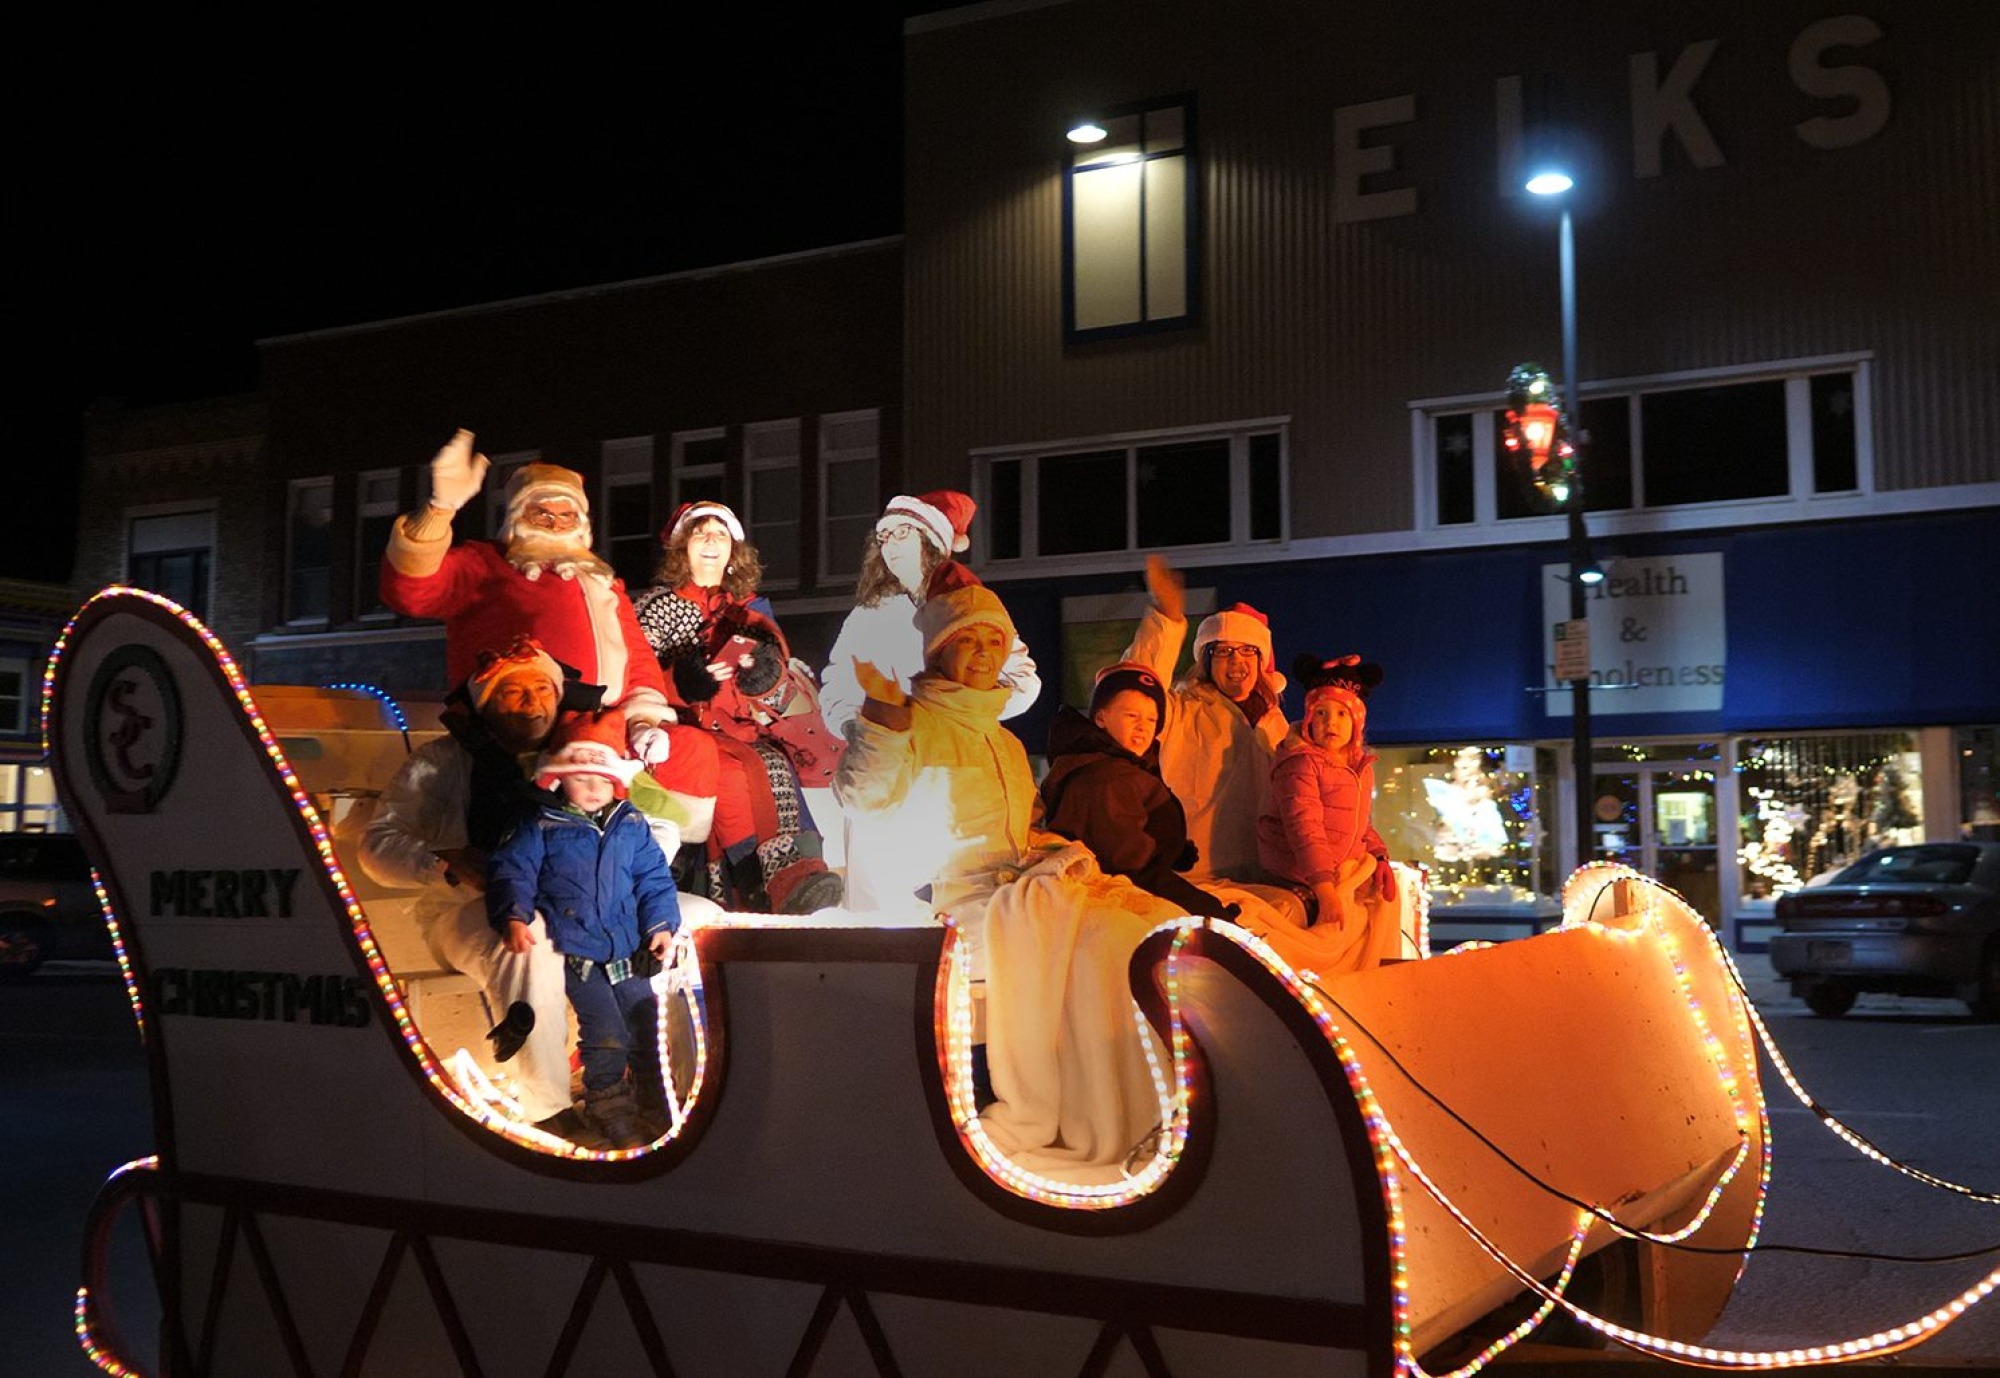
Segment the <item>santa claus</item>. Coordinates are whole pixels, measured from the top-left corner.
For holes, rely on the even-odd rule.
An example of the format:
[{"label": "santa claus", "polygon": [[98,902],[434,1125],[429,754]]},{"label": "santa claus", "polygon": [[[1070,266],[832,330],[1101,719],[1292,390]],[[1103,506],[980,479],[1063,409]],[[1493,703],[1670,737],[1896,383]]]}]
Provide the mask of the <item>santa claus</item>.
[{"label": "santa claus", "polygon": [[666,759],[669,743],[661,725],[673,722],[660,666],[638,625],[621,581],[592,550],[588,503],[581,476],[565,467],[539,463],[524,464],[509,477],[500,539],[452,543],[452,517],[481,491],[490,464],[486,456],[475,451],[473,433],[460,428],[432,460],[429,502],[395,521],[381,572],[381,596],[388,607],[403,615],[442,619],[446,630],[447,683],[460,684],[473,673],[480,650],[509,643],[519,634],[533,635],[553,658],[604,690],[603,705],[625,712],[633,754],[650,764]]}]

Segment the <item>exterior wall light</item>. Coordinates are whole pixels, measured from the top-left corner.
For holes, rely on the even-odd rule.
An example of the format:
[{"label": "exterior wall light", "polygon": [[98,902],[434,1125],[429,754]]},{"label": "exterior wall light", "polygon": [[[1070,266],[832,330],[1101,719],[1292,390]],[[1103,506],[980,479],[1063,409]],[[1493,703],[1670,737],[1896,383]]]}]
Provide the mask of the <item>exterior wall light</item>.
[{"label": "exterior wall light", "polygon": [[1108,136],[1108,131],[1093,120],[1085,119],[1072,126],[1067,132],[1067,138],[1073,143],[1084,145],[1100,143]]}]

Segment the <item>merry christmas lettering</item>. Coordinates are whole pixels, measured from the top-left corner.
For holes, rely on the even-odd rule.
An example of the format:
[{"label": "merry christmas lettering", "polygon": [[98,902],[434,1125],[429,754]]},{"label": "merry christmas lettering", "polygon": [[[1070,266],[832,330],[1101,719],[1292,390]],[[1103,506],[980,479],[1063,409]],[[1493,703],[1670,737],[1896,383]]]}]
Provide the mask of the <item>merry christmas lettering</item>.
[{"label": "merry christmas lettering", "polygon": [[160,1014],[297,1023],[302,1014],[310,1024],[361,1028],[371,1020],[365,985],[358,977],[337,975],[302,975],[276,972],[161,968],[152,973],[149,1007]]},{"label": "merry christmas lettering", "polygon": [[153,871],[150,878],[151,915],[160,916],[240,918],[292,916],[292,898],[299,872],[297,868]]}]

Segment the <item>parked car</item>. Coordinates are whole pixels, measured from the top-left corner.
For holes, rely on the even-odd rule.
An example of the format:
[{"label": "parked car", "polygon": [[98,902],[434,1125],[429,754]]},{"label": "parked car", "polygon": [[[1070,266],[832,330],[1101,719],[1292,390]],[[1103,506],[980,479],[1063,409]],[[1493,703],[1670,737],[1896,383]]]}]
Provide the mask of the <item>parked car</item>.
[{"label": "parked car", "polygon": [[25,975],[50,960],[111,960],[116,955],[91,883],[89,865],[81,842],[71,834],[0,832],[0,975]]},{"label": "parked car", "polygon": [[1981,1019],[2000,1020],[2000,842],[1924,843],[1886,848],[1868,854],[1822,883],[1781,897],[1775,909],[1779,928],[1769,947],[1773,967],[1817,1015],[1831,1018],[1846,1014],[1861,991],[1965,999]]}]

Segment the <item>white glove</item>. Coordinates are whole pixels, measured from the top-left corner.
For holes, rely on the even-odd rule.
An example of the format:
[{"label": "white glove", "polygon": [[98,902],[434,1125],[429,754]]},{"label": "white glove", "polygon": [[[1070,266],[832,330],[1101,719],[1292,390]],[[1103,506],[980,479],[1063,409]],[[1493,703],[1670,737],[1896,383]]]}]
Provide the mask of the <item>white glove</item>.
[{"label": "white glove", "polygon": [[628,746],[634,756],[648,766],[657,765],[669,759],[670,739],[662,727],[646,724],[634,725],[628,736]]},{"label": "white glove", "polygon": [[473,451],[473,432],[460,428],[446,445],[438,451],[431,464],[431,505],[441,510],[456,512],[480,492],[489,467],[488,457]]}]

